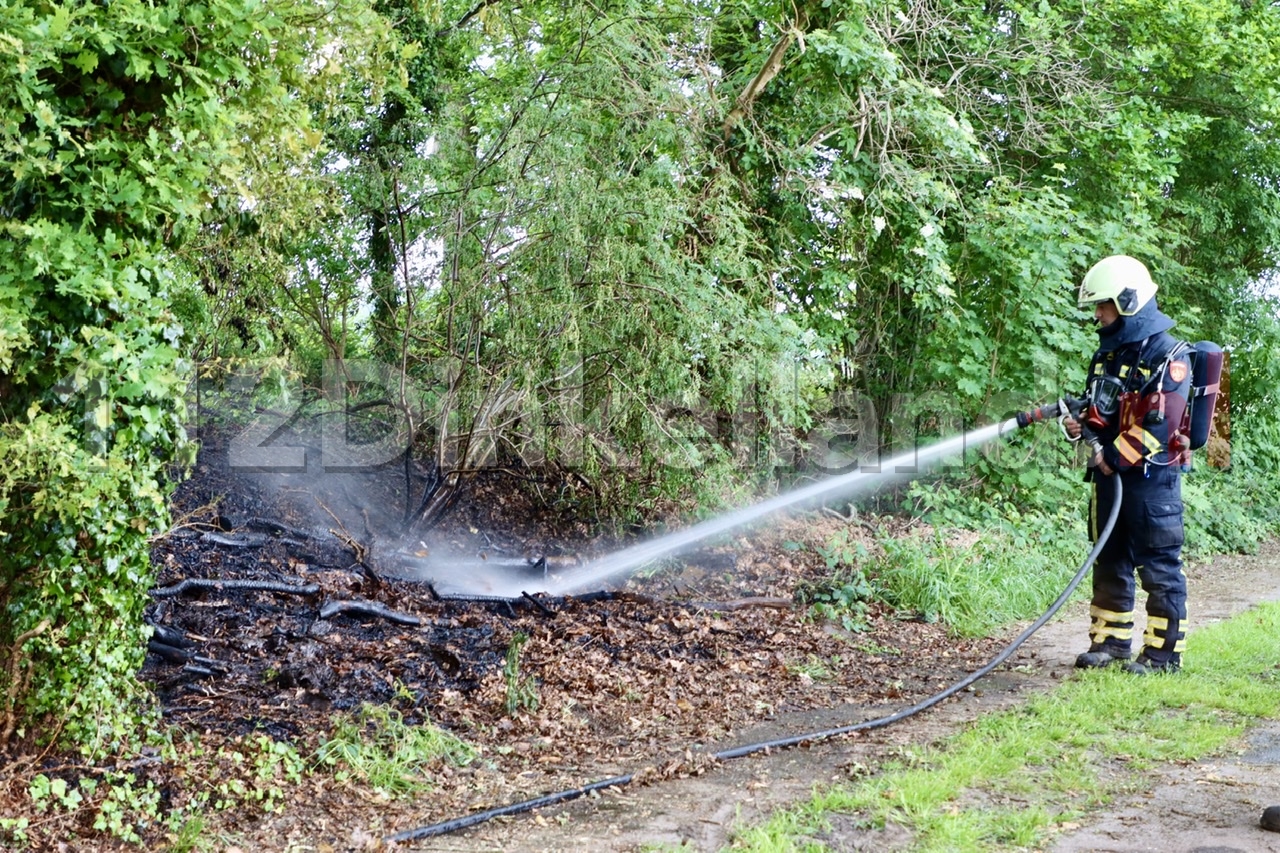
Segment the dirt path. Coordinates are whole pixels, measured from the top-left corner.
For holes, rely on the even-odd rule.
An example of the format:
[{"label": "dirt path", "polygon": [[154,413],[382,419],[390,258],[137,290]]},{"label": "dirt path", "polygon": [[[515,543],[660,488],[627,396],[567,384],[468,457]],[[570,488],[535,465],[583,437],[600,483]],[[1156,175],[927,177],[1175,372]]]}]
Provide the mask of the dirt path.
[{"label": "dirt path", "polygon": [[[850,779],[906,744],[930,743],[985,713],[1016,705],[1032,692],[1048,690],[1073,673],[1071,664],[1082,643],[1084,605],[1074,604],[1034,635],[1004,669],[975,684],[969,691],[919,716],[865,735],[731,761],[703,776],[610,792],[531,815],[490,822],[465,832],[405,845],[403,849],[454,851],[624,851],[658,847],[704,851],[719,850],[729,843],[734,827],[763,819],[776,809],[806,800],[814,784]],[[1257,819],[1265,805],[1280,802],[1280,722],[1253,730],[1242,754],[1169,769],[1149,787],[1149,795],[1121,804],[1096,820],[1056,839],[1053,853],[1157,851],[1164,853],[1227,853],[1231,851],[1280,851],[1280,834],[1260,830]],[[1192,628],[1231,617],[1261,602],[1280,599],[1280,544],[1270,544],[1257,555],[1228,557],[1188,569]],[[742,744],[836,727],[893,712],[896,707],[842,707],[782,717],[737,739]],[[833,850],[904,850],[909,841],[901,831],[870,833],[852,828],[838,829],[825,841]]]}]

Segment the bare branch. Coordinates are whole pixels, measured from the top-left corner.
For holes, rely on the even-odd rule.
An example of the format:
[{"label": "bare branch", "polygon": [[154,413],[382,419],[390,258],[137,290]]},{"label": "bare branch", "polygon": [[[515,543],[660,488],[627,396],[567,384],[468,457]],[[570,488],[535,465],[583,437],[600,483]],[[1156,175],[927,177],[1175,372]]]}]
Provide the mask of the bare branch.
[{"label": "bare branch", "polygon": [[736,100],[734,108],[727,115],[722,128],[723,135],[727,138],[750,111],[755,101],[768,84],[780,73],[783,67],[783,59],[788,49],[798,40],[803,40],[804,31],[808,24],[807,12],[799,11],[795,20],[775,44],[762,67]]}]

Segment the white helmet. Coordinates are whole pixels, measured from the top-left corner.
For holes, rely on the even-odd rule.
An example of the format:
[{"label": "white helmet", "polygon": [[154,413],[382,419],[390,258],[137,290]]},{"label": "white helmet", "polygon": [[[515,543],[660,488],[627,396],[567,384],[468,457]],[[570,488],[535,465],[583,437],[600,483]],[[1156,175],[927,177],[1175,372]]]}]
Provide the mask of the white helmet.
[{"label": "white helmet", "polygon": [[1136,259],[1126,255],[1113,255],[1100,260],[1084,276],[1078,293],[1078,304],[1081,309],[1109,300],[1114,301],[1120,316],[1132,316],[1154,297],[1158,288],[1145,265]]}]

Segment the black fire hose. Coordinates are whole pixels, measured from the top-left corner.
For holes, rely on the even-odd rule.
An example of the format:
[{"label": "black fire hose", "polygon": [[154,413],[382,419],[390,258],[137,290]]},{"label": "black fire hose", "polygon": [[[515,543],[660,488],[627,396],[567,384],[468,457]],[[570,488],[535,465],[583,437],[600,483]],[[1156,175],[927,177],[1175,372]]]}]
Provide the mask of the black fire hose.
[{"label": "black fire hose", "polygon": [[[1114,484],[1114,497],[1110,513],[1092,549],[1079,569],[1063,591],[1044,614],[1022,632],[987,664],[948,688],[913,705],[887,716],[843,727],[741,746],[714,753],[711,757],[717,761],[738,758],[759,752],[826,740],[837,736],[885,727],[925,710],[952,696],[991,672],[1010,657],[1012,653],[1061,609],[1088,572],[1107,541],[1116,523],[1122,498],[1122,490],[1119,474],[1112,474],[1110,478]],[[386,842],[402,842],[443,835],[471,827],[495,818],[514,815],[574,800],[583,796],[609,788],[630,784],[635,779],[635,773],[601,780],[587,785],[492,809],[387,836]]]}]

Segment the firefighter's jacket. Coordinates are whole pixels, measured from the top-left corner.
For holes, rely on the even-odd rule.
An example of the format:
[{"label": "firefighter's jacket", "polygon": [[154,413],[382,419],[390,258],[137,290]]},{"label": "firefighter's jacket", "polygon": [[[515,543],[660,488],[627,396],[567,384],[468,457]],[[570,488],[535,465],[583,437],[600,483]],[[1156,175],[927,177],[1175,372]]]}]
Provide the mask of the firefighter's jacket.
[{"label": "firefighter's jacket", "polygon": [[1191,457],[1188,438],[1192,373],[1187,347],[1169,333],[1175,322],[1160,311],[1153,298],[1133,316],[1125,317],[1099,331],[1099,346],[1090,364],[1086,390],[1097,376],[1104,374],[1119,378],[1123,384],[1118,410],[1105,427],[1096,430],[1103,448],[1104,459],[1111,468],[1120,472],[1143,471],[1154,465],[1187,471]]}]

